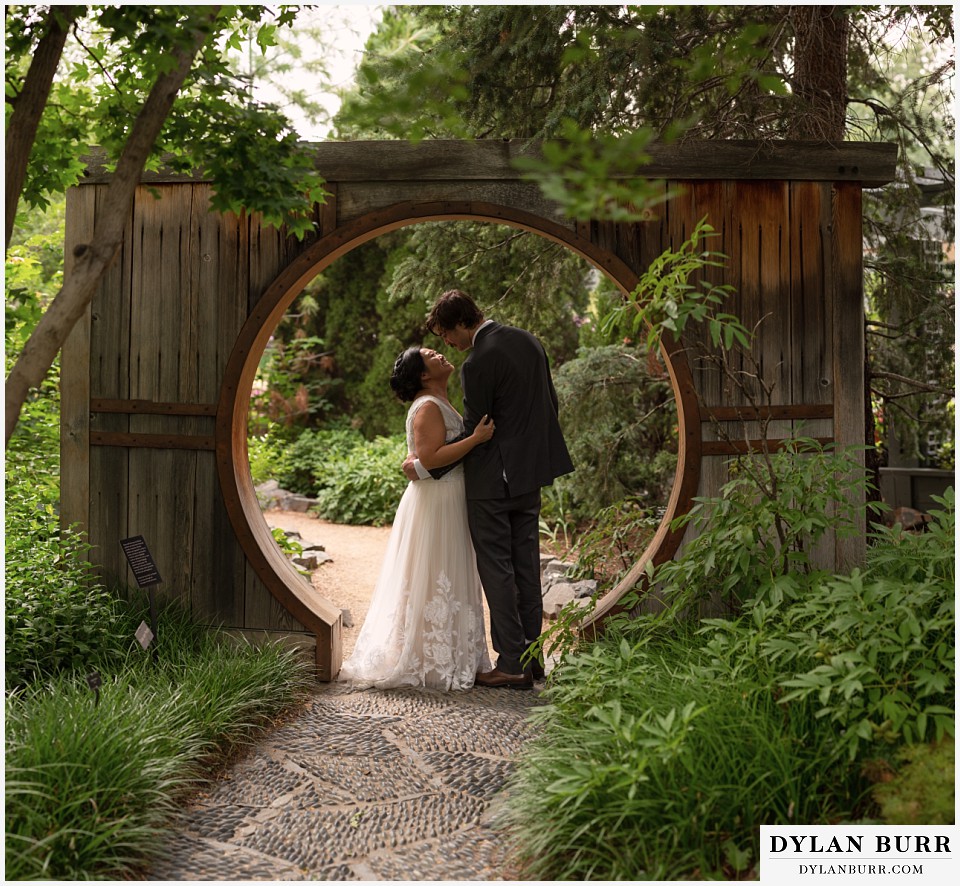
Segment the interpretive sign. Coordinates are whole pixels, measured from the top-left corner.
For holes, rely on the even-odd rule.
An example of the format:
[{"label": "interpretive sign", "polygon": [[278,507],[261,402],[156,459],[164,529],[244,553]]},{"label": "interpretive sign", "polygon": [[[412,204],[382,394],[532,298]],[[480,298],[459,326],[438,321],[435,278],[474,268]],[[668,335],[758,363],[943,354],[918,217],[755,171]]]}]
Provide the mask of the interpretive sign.
[{"label": "interpretive sign", "polygon": [[134,536],[120,541],[121,545],[130,567],[138,584],[142,588],[161,583],[161,578],[157,567],[148,549],[143,536]]},{"label": "interpretive sign", "polygon": [[[157,618],[154,586],[162,583],[159,571],[150,553],[143,536],[135,536],[119,541],[136,580],[140,588],[148,588],[149,595],[151,624],[149,626],[143,621],[134,635],[145,651],[157,635]],[[156,661],[158,652],[154,646],[154,658]]]}]

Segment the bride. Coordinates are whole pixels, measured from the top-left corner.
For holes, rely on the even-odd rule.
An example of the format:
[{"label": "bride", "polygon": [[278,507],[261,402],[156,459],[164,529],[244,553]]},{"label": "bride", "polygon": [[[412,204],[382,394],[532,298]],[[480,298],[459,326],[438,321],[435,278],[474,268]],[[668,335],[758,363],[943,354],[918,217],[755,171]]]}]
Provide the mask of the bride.
[{"label": "bride", "polygon": [[[377,583],[352,655],[344,663],[338,679],[362,688],[423,687],[447,691],[473,687],[476,672],[491,669],[487,651],[480,582],[468,525],[462,464],[456,466],[440,479],[410,482],[398,507]],[[428,348],[409,347],[396,361],[389,384],[402,402],[412,401],[406,420],[407,447],[428,470],[455,463],[494,434],[494,422],[485,416],[470,436],[462,439],[463,420],[447,399],[447,384],[454,367],[444,356]]]}]

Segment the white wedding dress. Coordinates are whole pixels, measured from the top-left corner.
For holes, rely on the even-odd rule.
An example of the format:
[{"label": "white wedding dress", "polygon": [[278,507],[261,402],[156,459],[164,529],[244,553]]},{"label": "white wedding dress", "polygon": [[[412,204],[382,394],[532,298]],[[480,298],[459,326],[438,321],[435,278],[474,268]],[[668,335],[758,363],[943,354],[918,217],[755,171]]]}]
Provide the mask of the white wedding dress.
[{"label": "white wedding dress", "polygon": [[[362,688],[423,687],[444,690],[470,689],[478,670],[490,670],[480,584],[467,518],[463,466],[458,465],[439,480],[429,479],[409,483],[398,507],[381,569],[368,612],[351,656],[344,662],[338,679]],[[425,396],[412,402],[406,418],[407,448],[413,452],[413,419],[419,408],[429,400],[441,407],[448,442],[463,431],[462,418],[450,405],[435,397]]]}]

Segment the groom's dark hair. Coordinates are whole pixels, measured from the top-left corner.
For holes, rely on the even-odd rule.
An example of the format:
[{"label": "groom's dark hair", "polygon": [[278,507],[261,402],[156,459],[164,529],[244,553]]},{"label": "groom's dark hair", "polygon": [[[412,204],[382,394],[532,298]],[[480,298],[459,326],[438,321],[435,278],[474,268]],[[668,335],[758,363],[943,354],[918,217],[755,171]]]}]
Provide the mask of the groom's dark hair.
[{"label": "groom's dark hair", "polygon": [[480,324],[483,320],[483,314],[469,295],[457,288],[443,293],[436,302],[428,315],[426,323],[427,328],[432,334],[439,335],[442,330],[452,330],[462,323],[465,328],[470,329]]}]

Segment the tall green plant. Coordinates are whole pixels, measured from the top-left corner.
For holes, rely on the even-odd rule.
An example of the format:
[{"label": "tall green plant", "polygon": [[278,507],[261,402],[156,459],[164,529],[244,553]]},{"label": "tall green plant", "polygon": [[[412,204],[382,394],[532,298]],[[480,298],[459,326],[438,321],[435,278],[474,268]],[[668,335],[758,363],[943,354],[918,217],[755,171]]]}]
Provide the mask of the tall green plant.
[{"label": "tall green plant", "polygon": [[[6,450],[5,523],[5,671],[7,688],[16,687],[65,671],[90,666],[101,658],[121,655],[128,641],[116,596],[101,584],[86,558],[89,547],[83,534],[74,528],[61,528],[59,513],[59,368],[56,363],[38,390],[25,402],[21,421]],[[12,302],[26,309],[44,299],[44,280],[39,261],[23,260],[30,268],[31,287],[21,291],[24,275],[18,273],[7,279],[8,310]],[[34,311],[23,312],[16,308],[6,330],[7,342],[28,333],[38,313]],[[8,267],[23,264],[8,257]]]},{"label": "tall green plant", "polygon": [[307,658],[276,643],[256,648],[227,639],[195,623],[181,608],[164,609],[156,663],[138,648],[119,668],[105,671],[97,702],[82,675],[63,675],[8,695],[6,702],[5,866],[7,879],[75,880],[131,877],[155,854],[185,792],[199,784],[207,771],[301,697],[313,678]]},{"label": "tall green plant", "polygon": [[858,521],[867,482],[854,448],[837,449],[832,443],[824,446],[812,440],[801,438],[785,442],[778,452],[746,455],[735,461],[733,478],[712,498],[698,498],[689,512],[675,519],[676,528],[691,523],[698,532],[676,559],[663,563],[651,576],[663,595],[678,612],[710,603],[736,615],[748,599],[775,604],[797,597],[798,575],[816,571],[810,557],[819,541],[832,532],[840,539],[860,532]]}]

